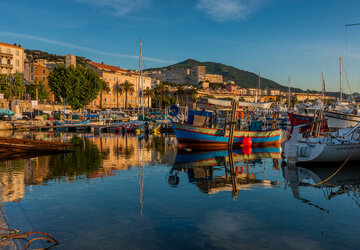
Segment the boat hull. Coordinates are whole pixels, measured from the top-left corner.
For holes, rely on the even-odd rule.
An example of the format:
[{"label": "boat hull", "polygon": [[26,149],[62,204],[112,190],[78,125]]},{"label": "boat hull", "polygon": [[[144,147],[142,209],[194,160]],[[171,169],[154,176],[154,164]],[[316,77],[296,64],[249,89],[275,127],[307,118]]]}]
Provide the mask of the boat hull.
[{"label": "boat hull", "polygon": [[[229,131],[227,130],[223,134],[223,130],[219,129],[214,129],[178,123],[173,122],[173,125],[179,146],[179,148],[206,149],[212,149],[227,148],[228,144],[229,136]],[[269,131],[234,131],[233,146],[236,147],[241,147],[244,137],[250,137],[252,141],[252,146],[272,146],[281,145],[281,130],[271,130]]]},{"label": "boat hull", "polygon": [[307,157],[303,157],[299,156],[298,158],[298,162],[344,162],[345,160],[354,161],[360,161],[360,144],[318,144],[312,150],[311,154]]},{"label": "boat hull", "polygon": [[351,114],[343,114],[339,112],[327,111],[325,111],[325,115],[328,120],[328,127],[331,128],[346,128],[355,126],[356,124],[360,122],[360,116]]}]

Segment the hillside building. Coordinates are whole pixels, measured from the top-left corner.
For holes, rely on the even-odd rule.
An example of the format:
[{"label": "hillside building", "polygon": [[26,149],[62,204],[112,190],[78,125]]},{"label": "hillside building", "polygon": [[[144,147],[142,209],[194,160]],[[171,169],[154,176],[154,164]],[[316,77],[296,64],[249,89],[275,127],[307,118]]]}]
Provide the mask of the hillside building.
[{"label": "hillside building", "polygon": [[189,69],[182,68],[172,69],[163,69],[154,71],[146,72],[145,71],[145,75],[159,81],[164,82],[168,82],[178,84],[186,84],[197,85],[201,82],[219,83],[223,83],[223,76],[215,74],[206,74],[206,66],[197,66]]},{"label": "hillside building", "polygon": [[0,43],[0,74],[6,74],[23,73],[24,71],[24,65],[25,55],[24,50],[21,46],[14,43],[13,45],[5,43]]},{"label": "hillside building", "polygon": [[223,78],[223,76],[222,75],[214,74],[205,74],[205,81],[212,83],[224,83]]},{"label": "hillside building", "polygon": [[76,56],[69,54],[67,56],[66,54],[65,61],[65,67],[67,67],[71,66],[76,67]]},{"label": "hillside building", "polygon": [[[134,85],[134,94],[128,93],[127,98],[127,108],[133,108],[145,106],[146,108],[148,104],[147,98],[143,98],[143,104],[141,104],[139,98],[141,86],[140,85],[140,78],[138,73],[123,69],[115,66],[107,65],[103,63],[99,63],[88,61],[85,66],[91,68],[99,74],[100,78],[109,83],[110,91],[107,93],[103,91],[102,98],[102,108],[125,108],[125,93],[120,94],[117,90],[120,83],[127,81]],[[145,76],[142,77],[144,91],[147,87],[151,88],[152,82],[152,78]],[[100,102],[101,104],[100,95],[92,102],[92,107],[100,108]],[[151,99],[150,101],[150,108],[151,106]]]}]

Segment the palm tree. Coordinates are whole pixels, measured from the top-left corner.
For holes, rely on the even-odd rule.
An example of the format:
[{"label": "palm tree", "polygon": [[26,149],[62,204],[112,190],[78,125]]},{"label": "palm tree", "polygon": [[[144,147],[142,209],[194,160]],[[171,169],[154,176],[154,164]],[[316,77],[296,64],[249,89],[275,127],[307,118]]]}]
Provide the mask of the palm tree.
[{"label": "palm tree", "polygon": [[110,90],[109,83],[103,80],[102,81],[102,87],[100,93],[100,109],[102,109],[103,97],[103,92],[104,92],[108,93]]},{"label": "palm tree", "polygon": [[125,93],[125,104],[124,108],[127,108],[127,97],[128,93],[133,94],[135,90],[134,89],[134,84],[129,82],[129,81],[125,80],[127,81],[125,81],[119,85],[119,92],[121,93]]},{"label": "palm tree", "polygon": [[117,96],[116,100],[117,104],[117,109],[119,109],[119,92],[121,95],[122,91],[120,87],[120,85],[117,81],[113,86],[114,90],[116,93],[116,98]]},{"label": "palm tree", "polygon": [[148,87],[144,90],[144,97],[147,97],[148,101],[148,108],[150,108],[150,98],[153,98],[154,96],[154,91]]},{"label": "palm tree", "polygon": [[179,86],[177,89],[176,93],[177,97],[177,99],[180,99],[181,100],[182,95],[186,94],[185,93],[185,90],[183,86]]},{"label": "palm tree", "polygon": [[190,91],[192,97],[192,101],[195,102],[197,102],[198,98],[198,92],[197,88],[193,87],[192,87]]},{"label": "palm tree", "polygon": [[163,83],[162,83],[158,85],[155,90],[155,93],[160,95],[161,99],[160,97],[160,105],[159,105],[162,110],[163,96],[163,95],[168,89],[167,85],[166,85]]}]

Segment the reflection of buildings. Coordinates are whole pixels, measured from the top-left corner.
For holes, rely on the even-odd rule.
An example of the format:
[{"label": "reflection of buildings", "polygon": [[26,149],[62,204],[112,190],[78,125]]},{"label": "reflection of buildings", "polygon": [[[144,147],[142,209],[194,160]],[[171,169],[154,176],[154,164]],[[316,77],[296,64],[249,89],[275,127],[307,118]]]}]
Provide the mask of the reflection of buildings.
[{"label": "reflection of buildings", "polygon": [[102,167],[107,170],[116,169],[120,170],[127,169],[130,167],[139,165],[140,162],[145,165],[151,163],[151,162],[158,163],[169,160],[166,156],[170,151],[174,152],[176,150],[172,147],[175,143],[169,144],[167,142],[168,138],[151,136],[150,137],[147,142],[143,139],[139,140],[138,136],[126,135],[122,136],[110,134],[103,134],[102,136],[90,138],[91,140],[100,150],[103,154]]},{"label": "reflection of buildings", "polygon": [[[74,153],[15,160],[4,162],[0,162],[0,188],[2,201],[16,201],[24,197],[26,185],[38,185],[50,180],[62,180],[67,182],[71,182],[82,176],[86,176],[86,178],[94,178],[114,175],[119,170],[124,170],[131,167],[144,166],[151,164],[163,163],[167,165],[172,163],[175,153],[175,142],[170,143],[169,140],[175,141],[175,138],[151,136],[148,138],[140,138],[136,136],[126,135],[125,136],[110,134],[104,134],[98,137],[82,138],[83,134],[60,133],[59,134],[53,133],[18,133],[16,137],[25,138],[69,142],[73,137],[77,137],[75,142],[79,143],[83,140],[87,141],[80,148],[76,148]],[[100,154],[93,158],[93,154]]]},{"label": "reflection of buildings", "polygon": [[21,200],[24,196],[25,192],[25,176],[24,172],[20,170],[21,171],[12,170],[15,169],[11,166],[7,164],[9,162],[6,162],[6,166],[3,166],[0,171],[0,185],[2,202],[15,201]]}]

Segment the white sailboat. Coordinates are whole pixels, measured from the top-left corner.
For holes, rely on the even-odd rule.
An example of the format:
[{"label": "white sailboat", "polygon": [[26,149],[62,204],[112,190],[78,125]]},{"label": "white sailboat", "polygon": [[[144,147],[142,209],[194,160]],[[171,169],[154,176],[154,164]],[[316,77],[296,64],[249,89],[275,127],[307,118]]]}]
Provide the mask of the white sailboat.
[{"label": "white sailboat", "polygon": [[285,143],[284,154],[289,162],[297,162],[301,163],[310,162],[342,162],[347,161],[360,160],[360,135],[358,128],[360,125],[360,121],[353,128],[341,129],[332,133],[325,137],[315,138],[303,138],[299,132],[300,128],[307,125],[307,124],[295,126],[290,140]]}]

